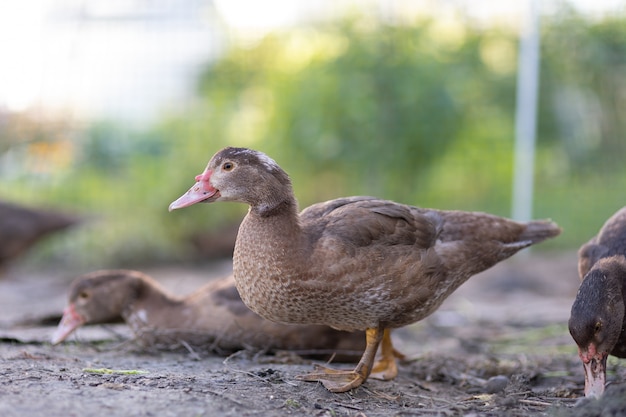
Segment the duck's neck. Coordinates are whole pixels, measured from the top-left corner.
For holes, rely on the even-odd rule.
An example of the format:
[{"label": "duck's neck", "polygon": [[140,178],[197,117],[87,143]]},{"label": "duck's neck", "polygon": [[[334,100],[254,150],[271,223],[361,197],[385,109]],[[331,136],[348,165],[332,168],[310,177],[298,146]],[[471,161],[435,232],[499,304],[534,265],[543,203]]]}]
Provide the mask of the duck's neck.
[{"label": "duck's neck", "polygon": [[251,207],[239,228],[234,255],[239,258],[252,256],[257,257],[260,253],[275,257],[286,254],[291,251],[298,252],[302,243],[302,232],[297,211],[297,204],[293,201],[285,200],[269,209],[262,210],[257,207]]},{"label": "duck's neck", "polygon": [[175,323],[179,318],[185,306],[182,300],[170,294],[155,282],[149,282],[142,280],[133,287],[130,298],[122,312],[122,316],[131,327],[135,330],[146,326],[150,327],[157,326],[161,327],[170,323]]},{"label": "duck's neck", "polygon": [[266,190],[253,198],[248,202],[250,205],[250,212],[262,217],[289,216],[297,218],[298,206],[289,181],[272,185],[275,187],[270,187]]},{"label": "duck's neck", "polygon": [[610,283],[612,287],[612,291],[616,293],[622,293],[626,298],[626,258],[622,255],[613,255],[615,256],[606,257],[599,260],[592,268],[592,270],[599,270],[605,276],[610,279]]},{"label": "duck's neck", "polygon": [[297,270],[306,270],[306,264],[308,260],[308,251],[305,237],[301,228],[295,203],[287,203],[277,208],[269,215],[259,212],[252,207],[242,222],[237,237],[233,258],[233,270],[237,287],[245,304],[264,317],[263,313],[253,308],[250,303],[250,295],[269,294],[272,290],[272,286],[284,284],[290,280],[299,278]]}]

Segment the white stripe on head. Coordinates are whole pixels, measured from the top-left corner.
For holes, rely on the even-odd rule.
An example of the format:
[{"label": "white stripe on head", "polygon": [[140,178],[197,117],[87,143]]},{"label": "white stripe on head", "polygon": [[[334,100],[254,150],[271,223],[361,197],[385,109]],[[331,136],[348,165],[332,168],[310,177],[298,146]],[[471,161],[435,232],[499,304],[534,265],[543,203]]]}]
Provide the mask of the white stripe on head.
[{"label": "white stripe on head", "polygon": [[257,155],[260,160],[263,164],[269,171],[281,169],[278,165],[272,158],[261,152],[257,152]]},{"label": "white stripe on head", "polygon": [[236,154],[240,154],[252,156],[256,157],[268,171],[280,170],[279,165],[270,157],[264,153],[259,151],[254,150],[245,148],[240,148],[233,152],[236,156]]}]

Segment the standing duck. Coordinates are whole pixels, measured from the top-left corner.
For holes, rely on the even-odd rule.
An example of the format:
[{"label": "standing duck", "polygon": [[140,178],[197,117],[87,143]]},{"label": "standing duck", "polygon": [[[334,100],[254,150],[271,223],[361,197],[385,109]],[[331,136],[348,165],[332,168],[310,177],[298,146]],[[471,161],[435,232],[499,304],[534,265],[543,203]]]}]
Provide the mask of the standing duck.
[{"label": "standing duck", "polygon": [[176,297],[170,294],[148,275],[132,270],[100,270],[76,278],[71,286],[68,305],[52,339],[53,345],[62,342],[75,330],[83,324],[109,323],[123,318],[143,346],[172,349],[182,345],[222,353],[227,353],[247,348],[327,353],[334,352],[351,356],[351,352],[362,350],[365,346],[362,335],[336,331],[326,326],[309,325],[305,326],[278,324],[261,318],[246,307],[240,299],[232,276],[211,282],[185,297]]},{"label": "standing duck", "polygon": [[598,234],[580,248],[578,265],[579,275],[582,281],[572,307],[569,322],[569,332],[578,346],[585,373],[585,397],[600,397],[604,392],[606,377],[606,362],[609,354],[621,358],[626,358],[626,312],[625,307],[626,291],[626,208],[625,206],[606,221]]},{"label": "standing duck", "polygon": [[[247,203],[250,207],[239,229],[234,252],[234,276],[237,288],[245,304],[259,315],[273,321],[284,323],[324,324],[340,330],[366,330],[366,349],[354,370],[344,371],[321,367],[298,379],[321,382],[331,392],[344,392],[359,386],[370,376],[389,380],[397,375],[396,357],[400,356],[391,343],[390,330],[421,320],[437,309],[446,297],[470,277],[509,257],[524,248],[560,234],[559,226],[549,221],[516,222],[484,213],[424,209],[370,197],[347,197],[312,205],[299,213],[289,177],[274,160],[263,153],[249,149],[228,147],[215,154],[190,190],[170,205],[170,211],[201,202],[232,201]],[[381,359],[374,365],[374,358],[381,344]]]}]

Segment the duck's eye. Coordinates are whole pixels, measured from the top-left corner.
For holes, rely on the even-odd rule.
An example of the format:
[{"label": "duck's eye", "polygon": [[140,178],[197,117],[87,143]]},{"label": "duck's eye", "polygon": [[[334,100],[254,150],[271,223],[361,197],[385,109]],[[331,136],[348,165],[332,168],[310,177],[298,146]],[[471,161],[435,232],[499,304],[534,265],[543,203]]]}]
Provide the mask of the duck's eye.
[{"label": "duck's eye", "polygon": [[234,168],[234,164],[231,162],[226,162],[222,165],[222,169],[225,171],[230,171]]},{"label": "duck's eye", "polygon": [[599,332],[600,331],[602,327],[602,324],[599,320],[597,323],[596,321],[595,328],[595,333]]},{"label": "duck's eye", "polygon": [[89,293],[86,291],[81,291],[78,296],[80,300],[85,300],[89,298]]}]

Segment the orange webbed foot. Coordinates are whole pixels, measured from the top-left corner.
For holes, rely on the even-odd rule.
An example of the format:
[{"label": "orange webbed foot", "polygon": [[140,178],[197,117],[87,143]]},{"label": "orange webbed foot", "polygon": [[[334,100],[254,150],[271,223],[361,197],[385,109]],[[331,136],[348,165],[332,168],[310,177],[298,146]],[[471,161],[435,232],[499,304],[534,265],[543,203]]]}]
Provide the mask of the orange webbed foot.
[{"label": "orange webbed foot", "polygon": [[392,380],[397,376],[398,371],[396,359],[403,359],[406,357],[393,347],[390,335],[390,329],[384,329],[381,345],[381,357],[374,365],[370,377],[381,380]]},{"label": "orange webbed foot", "polygon": [[321,382],[329,391],[339,393],[348,391],[361,385],[366,380],[367,376],[362,372],[356,370],[339,370],[318,365],[315,366],[315,371],[304,375],[297,376],[296,379],[307,381]]},{"label": "orange webbed foot", "polygon": [[382,329],[376,328],[366,330],[366,348],[357,366],[352,371],[344,370],[338,370],[318,365],[316,365],[314,372],[296,377],[300,380],[321,382],[329,391],[338,393],[348,391],[361,385],[367,378],[370,374],[377,350],[385,332]]}]

